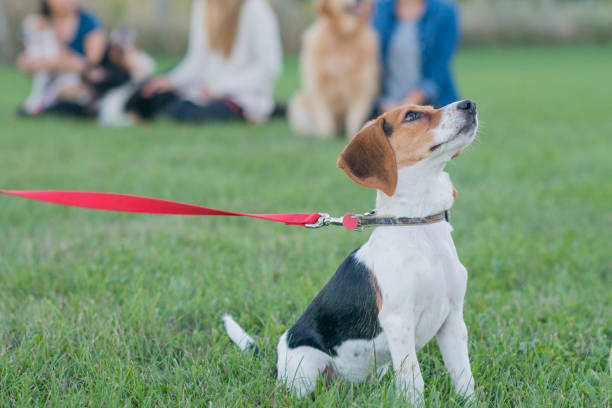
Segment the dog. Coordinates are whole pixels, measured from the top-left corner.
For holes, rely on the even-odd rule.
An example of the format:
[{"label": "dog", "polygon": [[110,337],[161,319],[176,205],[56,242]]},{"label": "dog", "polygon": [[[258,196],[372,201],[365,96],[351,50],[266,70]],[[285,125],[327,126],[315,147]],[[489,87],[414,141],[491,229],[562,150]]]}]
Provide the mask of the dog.
[{"label": "dog", "polygon": [[[26,115],[37,115],[45,109],[55,103],[58,99],[69,98],[80,100],[86,99],[90,96],[85,89],[78,74],[56,74],[47,70],[34,74],[30,93],[22,105],[21,112]],[[48,20],[42,16],[33,14],[25,17],[21,25],[21,35],[24,46],[24,57],[34,60],[39,59],[55,60],[61,56],[62,48],[58,39]]]},{"label": "dog", "polygon": [[118,28],[110,35],[110,43],[104,59],[107,63],[102,67],[106,72],[106,77],[93,85],[103,91],[97,106],[97,120],[99,124],[107,126],[125,126],[133,124],[134,120],[125,110],[127,102],[132,94],[138,89],[141,84],[155,72],[155,62],[148,54],[136,46],[137,35],[133,30],[125,28]]},{"label": "dog", "polygon": [[[469,398],[475,390],[468,355],[468,334],[463,318],[463,308],[467,282],[467,271],[460,261],[451,236],[452,228],[447,218],[438,222],[415,226],[386,225],[374,229],[368,241],[345,259],[329,282],[314,299],[294,325],[281,336],[277,348],[277,377],[291,392],[301,398],[312,393],[320,375],[341,376],[355,385],[371,377],[383,376],[391,363],[395,373],[397,389],[408,401],[417,404],[422,402],[424,385],[416,353],[435,336],[456,391]],[[444,170],[446,164],[473,142],[478,128],[476,106],[473,101],[463,100],[439,109],[409,105],[391,111],[366,124],[339,156],[337,165],[355,182],[365,187],[377,189],[376,214],[394,217],[425,217],[449,210],[455,199],[450,177]],[[229,337],[244,351],[256,349],[255,341],[228,314],[223,318]]]},{"label": "dog", "polygon": [[288,118],[293,132],[304,135],[315,135],[325,138],[332,138],[339,129],[343,129],[347,138],[354,136],[369,117],[379,91],[380,71],[378,60],[379,48],[377,36],[370,24],[371,0],[315,0],[318,17],[314,24],[307,29],[303,35],[300,61],[301,65],[302,89],[291,98],[288,110]]}]

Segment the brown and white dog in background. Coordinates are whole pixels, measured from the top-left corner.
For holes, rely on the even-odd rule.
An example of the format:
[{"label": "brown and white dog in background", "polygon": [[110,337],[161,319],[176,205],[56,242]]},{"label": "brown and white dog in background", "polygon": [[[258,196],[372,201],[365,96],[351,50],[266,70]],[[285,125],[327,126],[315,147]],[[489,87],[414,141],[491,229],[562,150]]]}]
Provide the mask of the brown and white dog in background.
[{"label": "brown and white dog in background", "polygon": [[[447,218],[435,223],[411,226],[389,225],[374,228],[367,242],[347,257],[331,279],[297,320],[280,338],[277,348],[277,378],[293,393],[299,397],[309,396],[315,389],[319,376],[331,375],[341,377],[355,385],[383,374],[392,366],[399,394],[415,404],[423,403],[424,383],[416,353],[435,337],[456,392],[469,397],[475,390],[468,354],[468,336],[463,317],[463,309],[468,275],[458,256],[451,234],[452,228]],[[365,187],[377,189],[376,213],[382,216],[401,217],[427,217],[450,209],[453,204],[453,187],[449,176],[445,171],[445,165],[473,142],[478,128],[476,105],[473,101],[463,100],[440,109],[411,105],[395,109],[366,124],[340,154],[337,164],[355,182]],[[228,314],[224,318],[229,337],[243,350],[255,350],[255,341]]]},{"label": "brown and white dog in background", "polygon": [[124,80],[119,80],[117,84],[111,84],[110,89],[106,90],[98,101],[96,107],[98,123],[107,126],[126,126],[134,123],[134,118],[126,112],[126,104],[130,97],[139,87],[145,81],[155,72],[156,65],[154,60],[144,51],[138,47],[136,41],[137,35],[134,30],[127,28],[118,28],[112,32],[107,53],[105,57],[108,66],[107,71],[126,75]]},{"label": "brown and white dog in background", "polygon": [[340,130],[344,131],[347,138],[353,137],[367,120],[379,91],[379,64],[378,59],[379,47],[376,34],[369,23],[372,5],[370,0],[314,0],[318,18],[304,33],[300,58],[302,89],[293,96],[290,102],[288,115],[291,128],[295,133],[330,138]]}]

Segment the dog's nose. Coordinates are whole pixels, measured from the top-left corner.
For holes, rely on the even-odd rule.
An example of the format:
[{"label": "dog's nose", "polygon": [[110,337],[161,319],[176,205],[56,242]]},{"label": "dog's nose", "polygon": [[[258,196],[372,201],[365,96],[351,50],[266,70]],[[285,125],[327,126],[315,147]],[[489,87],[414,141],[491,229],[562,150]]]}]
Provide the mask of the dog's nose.
[{"label": "dog's nose", "polygon": [[457,108],[460,110],[466,111],[472,114],[476,113],[476,105],[474,101],[470,100],[463,100],[458,103]]}]

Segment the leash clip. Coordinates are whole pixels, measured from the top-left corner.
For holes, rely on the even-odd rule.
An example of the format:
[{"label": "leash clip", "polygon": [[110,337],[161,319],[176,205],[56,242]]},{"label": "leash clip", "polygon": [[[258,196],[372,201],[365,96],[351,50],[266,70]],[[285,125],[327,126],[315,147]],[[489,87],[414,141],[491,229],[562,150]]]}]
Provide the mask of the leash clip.
[{"label": "leash clip", "polygon": [[333,217],[329,216],[331,215],[327,213],[320,213],[319,212],[320,216],[316,223],[312,224],[305,224],[305,227],[310,228],[318,228],[325,227],[331,225],[343,225],[343,218]]},{"label": "leash clip", "polygon": [[355,228],[353,228],[353,231],[360,232],[364,231],[365,229],[371,227],[363,221],[369,217],[376,216],[376,210],[371,210],[371,211],[361,214],[352,215],[351,218],[357,220],[357,224]]}]

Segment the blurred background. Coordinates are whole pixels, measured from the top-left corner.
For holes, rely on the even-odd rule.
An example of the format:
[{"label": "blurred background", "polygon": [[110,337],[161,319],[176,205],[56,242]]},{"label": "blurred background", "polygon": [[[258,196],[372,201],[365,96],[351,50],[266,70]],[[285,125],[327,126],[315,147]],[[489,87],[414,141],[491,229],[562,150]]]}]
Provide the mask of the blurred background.
[{"label": "blurred background", "polygon": [[[612,40],[612,2],[605,0],[459,0],[463,32],[462,45],[467,46],[491,44],[556,44],[601,43]],[[135,28],[140,35],[140,43],[150,53],[160,55],[182,55],[187,41],[188,29],[187,21],[191,5],[190,0],[84,0],[82,4],[98,12],[110,29],[123,25]],[[303,0],[270,0],[279,18],[285,51],[294,53],[298,51],[301,33],[314,18],[311,2]],[[2,49],[0,57],[10,62],[20,48],[18,32],[19,25],[25,15],[38,8],[38,1],[0,0],[0,42]]]}]

